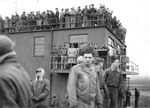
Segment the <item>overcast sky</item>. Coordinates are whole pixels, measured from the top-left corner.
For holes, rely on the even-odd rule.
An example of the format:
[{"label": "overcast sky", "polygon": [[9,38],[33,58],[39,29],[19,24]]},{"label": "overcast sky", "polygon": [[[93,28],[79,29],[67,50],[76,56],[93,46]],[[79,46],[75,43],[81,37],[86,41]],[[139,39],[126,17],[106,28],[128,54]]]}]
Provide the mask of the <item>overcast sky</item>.
[{"label": "overcast sky", "polygon": [[[127,51],[127,56],[129,56],[131,61],[139,65],[139,69],[140,73],[139,76],[149,76],[150,78],[150,58],[149,60],[150,52],[150,0],[4,0],[0,0],[0,13],[4,19],[5,16],[10,16],[10,15],[15,13],[16,10],[20,15],[23,11],[29,12],[38,10],[43,11],[48,9],[49,10],[53,10],[53,12],[57,6],[59,9],[64,8],[71,8],[73,5],[76,9],[79,5],[82,8],[86,5],[94,4],[96,8],[98,8],[101,2],[101,4],[103,4],[111,10],[113,11],[113,15],[117,16],[117,19],[119,19],[124,27],[127,29],[126,39]],[[16,6],[16,1],[17,1],[17,5]]]}]

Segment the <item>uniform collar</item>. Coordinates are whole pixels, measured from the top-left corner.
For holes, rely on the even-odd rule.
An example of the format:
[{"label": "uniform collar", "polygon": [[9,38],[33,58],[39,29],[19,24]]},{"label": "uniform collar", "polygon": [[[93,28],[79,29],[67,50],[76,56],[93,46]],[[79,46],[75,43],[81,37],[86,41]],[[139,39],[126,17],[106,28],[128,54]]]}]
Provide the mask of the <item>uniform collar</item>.
[{"label": "uniform collar", "polygon": [[10,52],[0,57],[0,63],[2,63],[10,60],[11,59],[15,58],[16,54],[16,53],[17,52],[13,51],[11,52]]},{"label": "uniform collar", "polygon": [[91,67],[88,67],[84,64],[81,65],[83,71],[86,72],[86,73],[91,75],[92,74],[95,72],[95,68],[92,64]]}]

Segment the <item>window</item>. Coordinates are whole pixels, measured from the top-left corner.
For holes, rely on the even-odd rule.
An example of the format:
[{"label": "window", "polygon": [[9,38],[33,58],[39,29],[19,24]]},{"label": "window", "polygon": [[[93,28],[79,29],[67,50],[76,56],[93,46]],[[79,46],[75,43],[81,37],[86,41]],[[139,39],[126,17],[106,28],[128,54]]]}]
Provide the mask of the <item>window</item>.
[{"label": "window", "polygon": [[109,36],[108,41],[108,45],[114,47],[115,47],[115,42],[114,44],[113,38],[112,40]]},{"label": "window", "polygon": [[45,52],[44,54],[45,50],[45,37],[43,36],[38,36],[40,37],[35,37],[34,40],[34,56],[44,56]]},{"label": "window", "polygon": [[117,54],[116,53],[116,51],[117,43],[113,42],[115,41],[109,37],[108,38],[108,42],[109,52],[110,56]]},{"label": "window", "polygon": [[73,43],[76,49],[77,46],[78,48],[78,43],[87,43],[88,41],[88,35],[86,34],[79,34],[75,35],[70,35],[70,43]]}]

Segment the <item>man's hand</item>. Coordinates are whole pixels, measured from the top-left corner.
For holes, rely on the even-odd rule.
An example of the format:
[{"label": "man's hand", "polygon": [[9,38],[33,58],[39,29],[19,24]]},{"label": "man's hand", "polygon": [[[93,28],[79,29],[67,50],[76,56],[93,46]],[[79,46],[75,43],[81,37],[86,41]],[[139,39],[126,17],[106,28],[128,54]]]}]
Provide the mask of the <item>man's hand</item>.
[{"label": "man's hand", "polygon": [[78,102],[74,103],[72,106],[71,104],[69,108],[78,108]]},{"label": "man's hand", "polygon": [[39,97],[37,97],[36,96],[35,101],[39,101]]},{"label": "man's hand", "polygon": [[35,101],[36,97],[34,96],[33,95],[32,100]]}]

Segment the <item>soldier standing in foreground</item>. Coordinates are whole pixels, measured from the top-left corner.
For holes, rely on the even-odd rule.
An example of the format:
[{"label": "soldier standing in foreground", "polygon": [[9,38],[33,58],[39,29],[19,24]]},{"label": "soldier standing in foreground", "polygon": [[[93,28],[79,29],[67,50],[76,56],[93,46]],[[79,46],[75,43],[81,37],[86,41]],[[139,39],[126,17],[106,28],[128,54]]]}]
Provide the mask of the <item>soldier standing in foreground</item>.
[{"label": "soldier standing in foreground", "polygon": [[23,68],[16,60],[16,53],[14,50],[15,43],[13,42],[11,38],[5,35],[0,35],[0,108],[30,108],[31,106],[31,100],[30,83],[30,79],[27,73]]},{"label": "soldier standing in foreground", "polygon": [[81,49],[81,50],[83,58],[83,63],[77,65],[72,68],[70,73],[69,76],[67,88],[69,97],[69,103],[71,108],[102,108],[102,99],[99,87],[99,83],[97,73],[93,64],[94,58],[93,48],[89,46],[86,46]]}]

